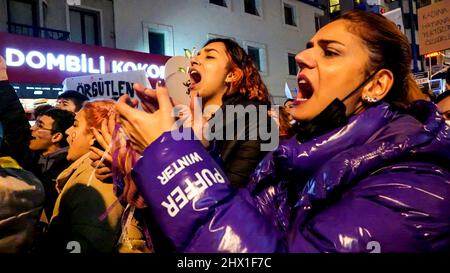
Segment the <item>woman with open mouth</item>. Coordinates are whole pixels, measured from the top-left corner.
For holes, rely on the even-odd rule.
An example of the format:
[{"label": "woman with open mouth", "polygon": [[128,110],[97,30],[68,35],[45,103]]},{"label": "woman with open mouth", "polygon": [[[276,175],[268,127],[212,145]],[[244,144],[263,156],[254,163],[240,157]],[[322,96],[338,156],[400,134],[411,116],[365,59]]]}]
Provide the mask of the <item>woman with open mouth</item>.
[{"label": "woman with open mouth", "polygon": [[[136,183],[161,229],[180,252],[441,252],[450,250],[450,166],[450,129],[434,104],[424,100],[411,74],[411,49],[407,39],[391,21],[377,14],[355,10],[343,15],[319,30],[296,57],[300,70],[297,77],[299,92],[290,114],[300,123],[295,137],[283,143],[260,162],[251,177],[248,187],[237,191],[232,189],[224,172],[214,161],[198,141],[174,140],[169,132],[173,119],[169,114],[172,107],[165,88],[158,88],[157,95],[161,111],[138,118],[140,112],[130,108],[122,97],[116,107],[123,120],[131,120],[135,123],[125,131],[131,140],[147,148],[133,169]],[[157,177],[167,174],[168,166],[186,155],[194,155],[198,160],[162,183],[158,182]]]},{"label": "woman with open mouth", "polygon": [[[208,121],[205,125],[214,133],[210,135],[204,135],[205,139],[204,144],[216,158],[223,168],[233,186],[242,187],[246,185],[253,170],[266,153],[260,149],[261,139],[257,133],[260,126],[267,127],[268,115],[265,115],[265,119],[259,119],[259,105],[269,106],[269,94],[256,66],[250,56],[234,40],[219,38],[209,40],[192,60],[189,70],[190,80],[189,91],[193,97],[198,96],[201,100],[202,110]],[[236,116],[229,120],[226,117],[231,108],[238,105],[249,109],[257,119],[253,120],[245,120],[245,114],[236,110]],[[236,126],[241,121],[245,125],[241,127]],[[251,140],[252,132],[258,137]],[[219,110],[222,117],[217,114]],[[214,117],[220,118],[220,120],[214,119]]]}]

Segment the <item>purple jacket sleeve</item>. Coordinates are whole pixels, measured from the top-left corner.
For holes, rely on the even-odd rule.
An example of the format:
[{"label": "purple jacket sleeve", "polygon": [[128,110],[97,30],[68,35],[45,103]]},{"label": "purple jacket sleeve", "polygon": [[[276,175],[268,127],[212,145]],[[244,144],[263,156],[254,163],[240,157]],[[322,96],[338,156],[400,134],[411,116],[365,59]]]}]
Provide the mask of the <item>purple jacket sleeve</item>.
[{"label": "purple jacket sleeve", "polygon": [[171,239],[178,251],[209,252],[271,252],[279,250],[278,244],[280,237],[275,229],[245,197],[243,193],[239,194],[229,186],[229,182],[224,173],[199,142],[186,140],[176,141],[172,138],[170,132],[166,132],[145,150],[142,158],[138,161],[133,170],[135,180],[154,217],[167,237]]}]

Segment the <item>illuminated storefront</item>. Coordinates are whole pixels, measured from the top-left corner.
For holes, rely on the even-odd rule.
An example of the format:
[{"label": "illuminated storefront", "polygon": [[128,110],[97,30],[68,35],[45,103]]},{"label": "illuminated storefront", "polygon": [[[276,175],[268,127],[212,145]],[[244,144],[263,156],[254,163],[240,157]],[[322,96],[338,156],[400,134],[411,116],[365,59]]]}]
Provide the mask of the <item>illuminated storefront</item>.
[{"label": "illuminated storefront", "polygon": [[8,78],[27,109],[38,99],[42,102],[54,100],[62,90],[62,83],[65,78],[94,74],[114,73],[119,72],[141,70],[145,70],[152,85],[160,78],[164,78],[164,65],[169,57],[158,55],[82,44],[23,36],[5,33],[0,33],[0,54],[5,58],[8,68]]}]

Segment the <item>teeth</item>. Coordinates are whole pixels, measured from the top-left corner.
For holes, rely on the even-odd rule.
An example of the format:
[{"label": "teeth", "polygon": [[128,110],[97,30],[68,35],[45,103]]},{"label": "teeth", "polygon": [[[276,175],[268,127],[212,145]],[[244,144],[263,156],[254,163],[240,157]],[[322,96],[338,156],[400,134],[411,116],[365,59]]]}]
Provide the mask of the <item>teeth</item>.
[{"label": "teeth", "polygon": [[306,80],[302,79],[301,81],[300,79],[298,83],[301,84],[305,84],[306,82]]},{"label": "teeth", "polygon": [[298,98],[295,100],[300,101],[305,101],[309,99],[305,98]]},{"label": "teeth", "polygon": [[200,74],[196,71],[191,71],[190,74],[191,75],[196,74]]}]

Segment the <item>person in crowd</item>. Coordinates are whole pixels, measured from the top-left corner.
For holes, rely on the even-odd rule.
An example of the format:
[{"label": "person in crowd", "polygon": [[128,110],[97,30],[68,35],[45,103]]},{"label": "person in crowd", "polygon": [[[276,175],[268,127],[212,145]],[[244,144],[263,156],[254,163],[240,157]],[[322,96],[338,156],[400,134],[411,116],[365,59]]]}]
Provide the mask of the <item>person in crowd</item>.
[{"label": "person in crowd", "polygon": [[36,152],[39,156],[37,163],[38,167],[35,173],[36,175],[44,185],[46,196],[44,207],[44,212],[45,216],[43,219],[46,224],[52,215],[53,210],[58,194],[56,187],[56,179],[59,174],[70,165],[69,161],[66,159],[68,147],[66,130],[74,124],[74,114],[68,111],[54,108],[42,113],[38,115],[34,125],[30,128],[31,132],[31,139],[29,145],[29,150]]},{"label": "person in crowd", "polygon": [[[152,220],[146,218],[146,205],[139,193],[135,184],[131,176],[131,170],[140,155],[123,133],[121,134],[120,125],[116,124],[116,115],[110,115],[108,119],[104,119],[99,130],[93,128],[92,131],[96,140],[101,147],[97,147],[91,146],[90,158],[92,162],[91,166],[96,168],[96,176],[100,181],[113,183],[114,187],[114,191],[118,199],[125,208],[122,215],[121,226],[122,232],[118,242],[118,252],[123,253],[146,253],[155,252],[155,245],[159,253],[160,246],[165,247],[165,244],[160,243],[161,236],[152,229],[152,234],[157,236],[154,241],[149,235],[149,225]],[[114,157],[114,165],[112,159]]]},{"label": "person in crowd", "polygon": [[112,184],[99,181],[95,176],[95,169],[91,166],[92,162],[89,157],[91,146],[99,146],[96,142],[91,128],[100,129],[102,121],[114,112],[114,100],[99,100],[85,103],[81,110],[76,114],[74,124],[66,131],[69,147],[66,159],[73,163],[57,177],[56,182],[59,193],[50,222],[45,250],[57,252],[66,251],[72,251],[85,253],[100,252],[113,252],[117,250],[116,244],[120,234],[120,220],[123,210],[114,193]]},{"label": "person in crowd", "polygon": [[32,115],[34,120],[38,119],[39,115],[40,116],[48,110],[55,108],[49,104],[42,104],[38,106],[33,110],[33,115]]},{"label": "person in crowd", "polygon": [[[12,158],[3,153],[3,150],[0,154],[0,253],[27,253],[31,247],[35,234],[35,226],[39,218],[39,215],[43,205],[45,195],[43,186],[39,180],[31,173],[25,170]],[[0,127],[0,146],[3,136],[3,131]]]},{"label": "person in crowd", "polygon": [[285,139],[289,138],[294,134],[293,129],[293,125],[291,122],[293,119],[291,115],[287,111],[285,107],[280,107],[279,110],[279,118],[278,116],[279,122],[279,133],[280,139]]},{"label": "person in crowd", "polygon": [[446,120],[450,120],[450,90],[447,90],[442,93],[436,98],[435,103],[436,103],[439,110],[442,114]]},{"label": "person in crowd", "polygon": [[28,148],[28,144],[30,137],[30,126],[26,114],[14,89],[8,81],[7,68],[4,58],[0,55],[0,121],[2,124],[4,133],[3,142],[0,149],[2,153],[10,156],[19,163],[18,164],[27,170],[32,170],[34,165],[32,160],[29,157]]},{"label": "person in crowd", "polygon": [[[201,105],[204,112],[205,122],[204,126],[208,126],[215,135],[221,135],[222,139],[204,135],[203,143],[223,168],[234,187],[243,187],[247,184],[250,174],[266,153],[261,148],[262,141],[257,131],[262,127],[270,127],[270,117],[266,116],[266,120],[249,121],[247,114],[236,111],[231,120],[226,119],[227,111],[232,111],[226,106],[241,106],[255,109],[250,111],[259,115],[259,106],[266,106],[266,113],[270,105],[269,93],[262,79],[256,66],[250,56],[234,40],[219,38],[209,40],[199,52],[191,60],[189,71],[190,78],[189,91],[193,100],[197,97],[201,98]],[[136,89],[137,94],[145,94],[152,96],[153,91],[145,91],[143,86],[138,85]],[[253,132],[257,135],[257,139],[249,139]],[[231,135],[233,139],[226,139],[227,134]],[[238,127],[239,123],[246,126]],[[222,117],[217,114],[220,110]],[[218,119],[213,119],[216,115]]]},{"label": "person in crowd", "polygon": [[[257,112],[259,105],[270,105],[268,91],[260,76],[255,64],[243,49],[234,41],[227,39],[214,39],[207,42],[197,55],[191,60],[189,93],[191,93],[191,98],[201,98],[202,105],[204,110],[209,107],[223,112],[223,116],[226,117],[226,106],[241,105],[245,107],[251,104]],[[244,187],[250,174],[266,153],[260,149],[261,139],[249,140],[248,134],[252,130],[257,131],[261,125],[257,122],[253,124],[245,119],[245,114],[237,113],[237,117],[233,116],[233,120],[220,122],[219,128],[214,128],[225,136],[227,128],[234,126],[235,137],[230,140],[220,140],[214,139],[210,142],[203,142],[210,152],[225,169],[233,187]],[[147,208],[132,179],[128,176],[135,161],[129,163],[131,154],[127,153],[128,157],[124,156],[129,164],[118,164],[116,169],[120,174],[123,190],[118,197],[132,207],[137,208],[136,219],[143,218],[138,216]],[[96,171],[97,178],[104,181],[110,178],[114,175],[112,171],[112,151],[100,162],[104,152],[111,149],[111,131],[95,132],[97,138],[104,148],[99,150],[93,146],[91,156],[93,166],[100,166]],[[157,234],[152,243],[154,250],[170,251],[171,247],[166,247],[164,236],[160,236],[157,228],[152,227],[153,219],[139,220],[140,223],[148,222],[153,234]],[[154,97],[154,92],[145,88],[141,85],[135,85],[136,90],[142,101],[147,101],[146,97]],[[135,149],[133,158],[138,158],[143,150]],[[236,127],[239,119],[244,121],[245,126],[241,128]],[[133,233],[139,243],[144,236],[138,236],[139,231]],[[214,111],[209,113],[208,119],[215,115]],[[134,149],[128,148],[123,151],[128,152]],[[150,105],[147,109],[151,109],[155,105]],[[144,108],[149,104],[143,104]],[[149,238],[145,238],[148,244]],[[105,125],[104,129],[110,127]]]},{"label": "person in crowd", "polygon": [[[294,99],[288,99],[284,102],[283,106],[286,112],[289,113],[292,108],[293,107]],[[291,122],[295,122],[295,121],[291,115],[289,114],[289,121]]]},{"label": "person in crowd", "polygon": [[57,108],[65,110],[76,113],[77,112],[82,108],[83,104],[85,101],[89,101],[88,97],[76,91],[72,90],[68,90],[57,96],[56,108]]},{"label": "person in crowd", "polygon": [[295,136],[282,144],[263,159],[252,174],[247,188],[237,191],[232,189],[227,175],[196,140],[175,140],[170,131],[174,122],[173,107],[166,88],[158,86],[156,92],[160,109],[151,114],[130,107],[128,96],[122,96],[116,106],[121,125],[134,145],[147,147],[133,169],[134,179],[154,219],[179,252],[425,252],[448,251],[450,247],[450,209],[450,130],[432,102],[425,101],[411,74],[411,51],[409,42],[393,23],[381,15],[355,10],[348,12],[319,30],[295,58],[300,68],[297,77],[299,91],[290,114],[300,123]]}]

